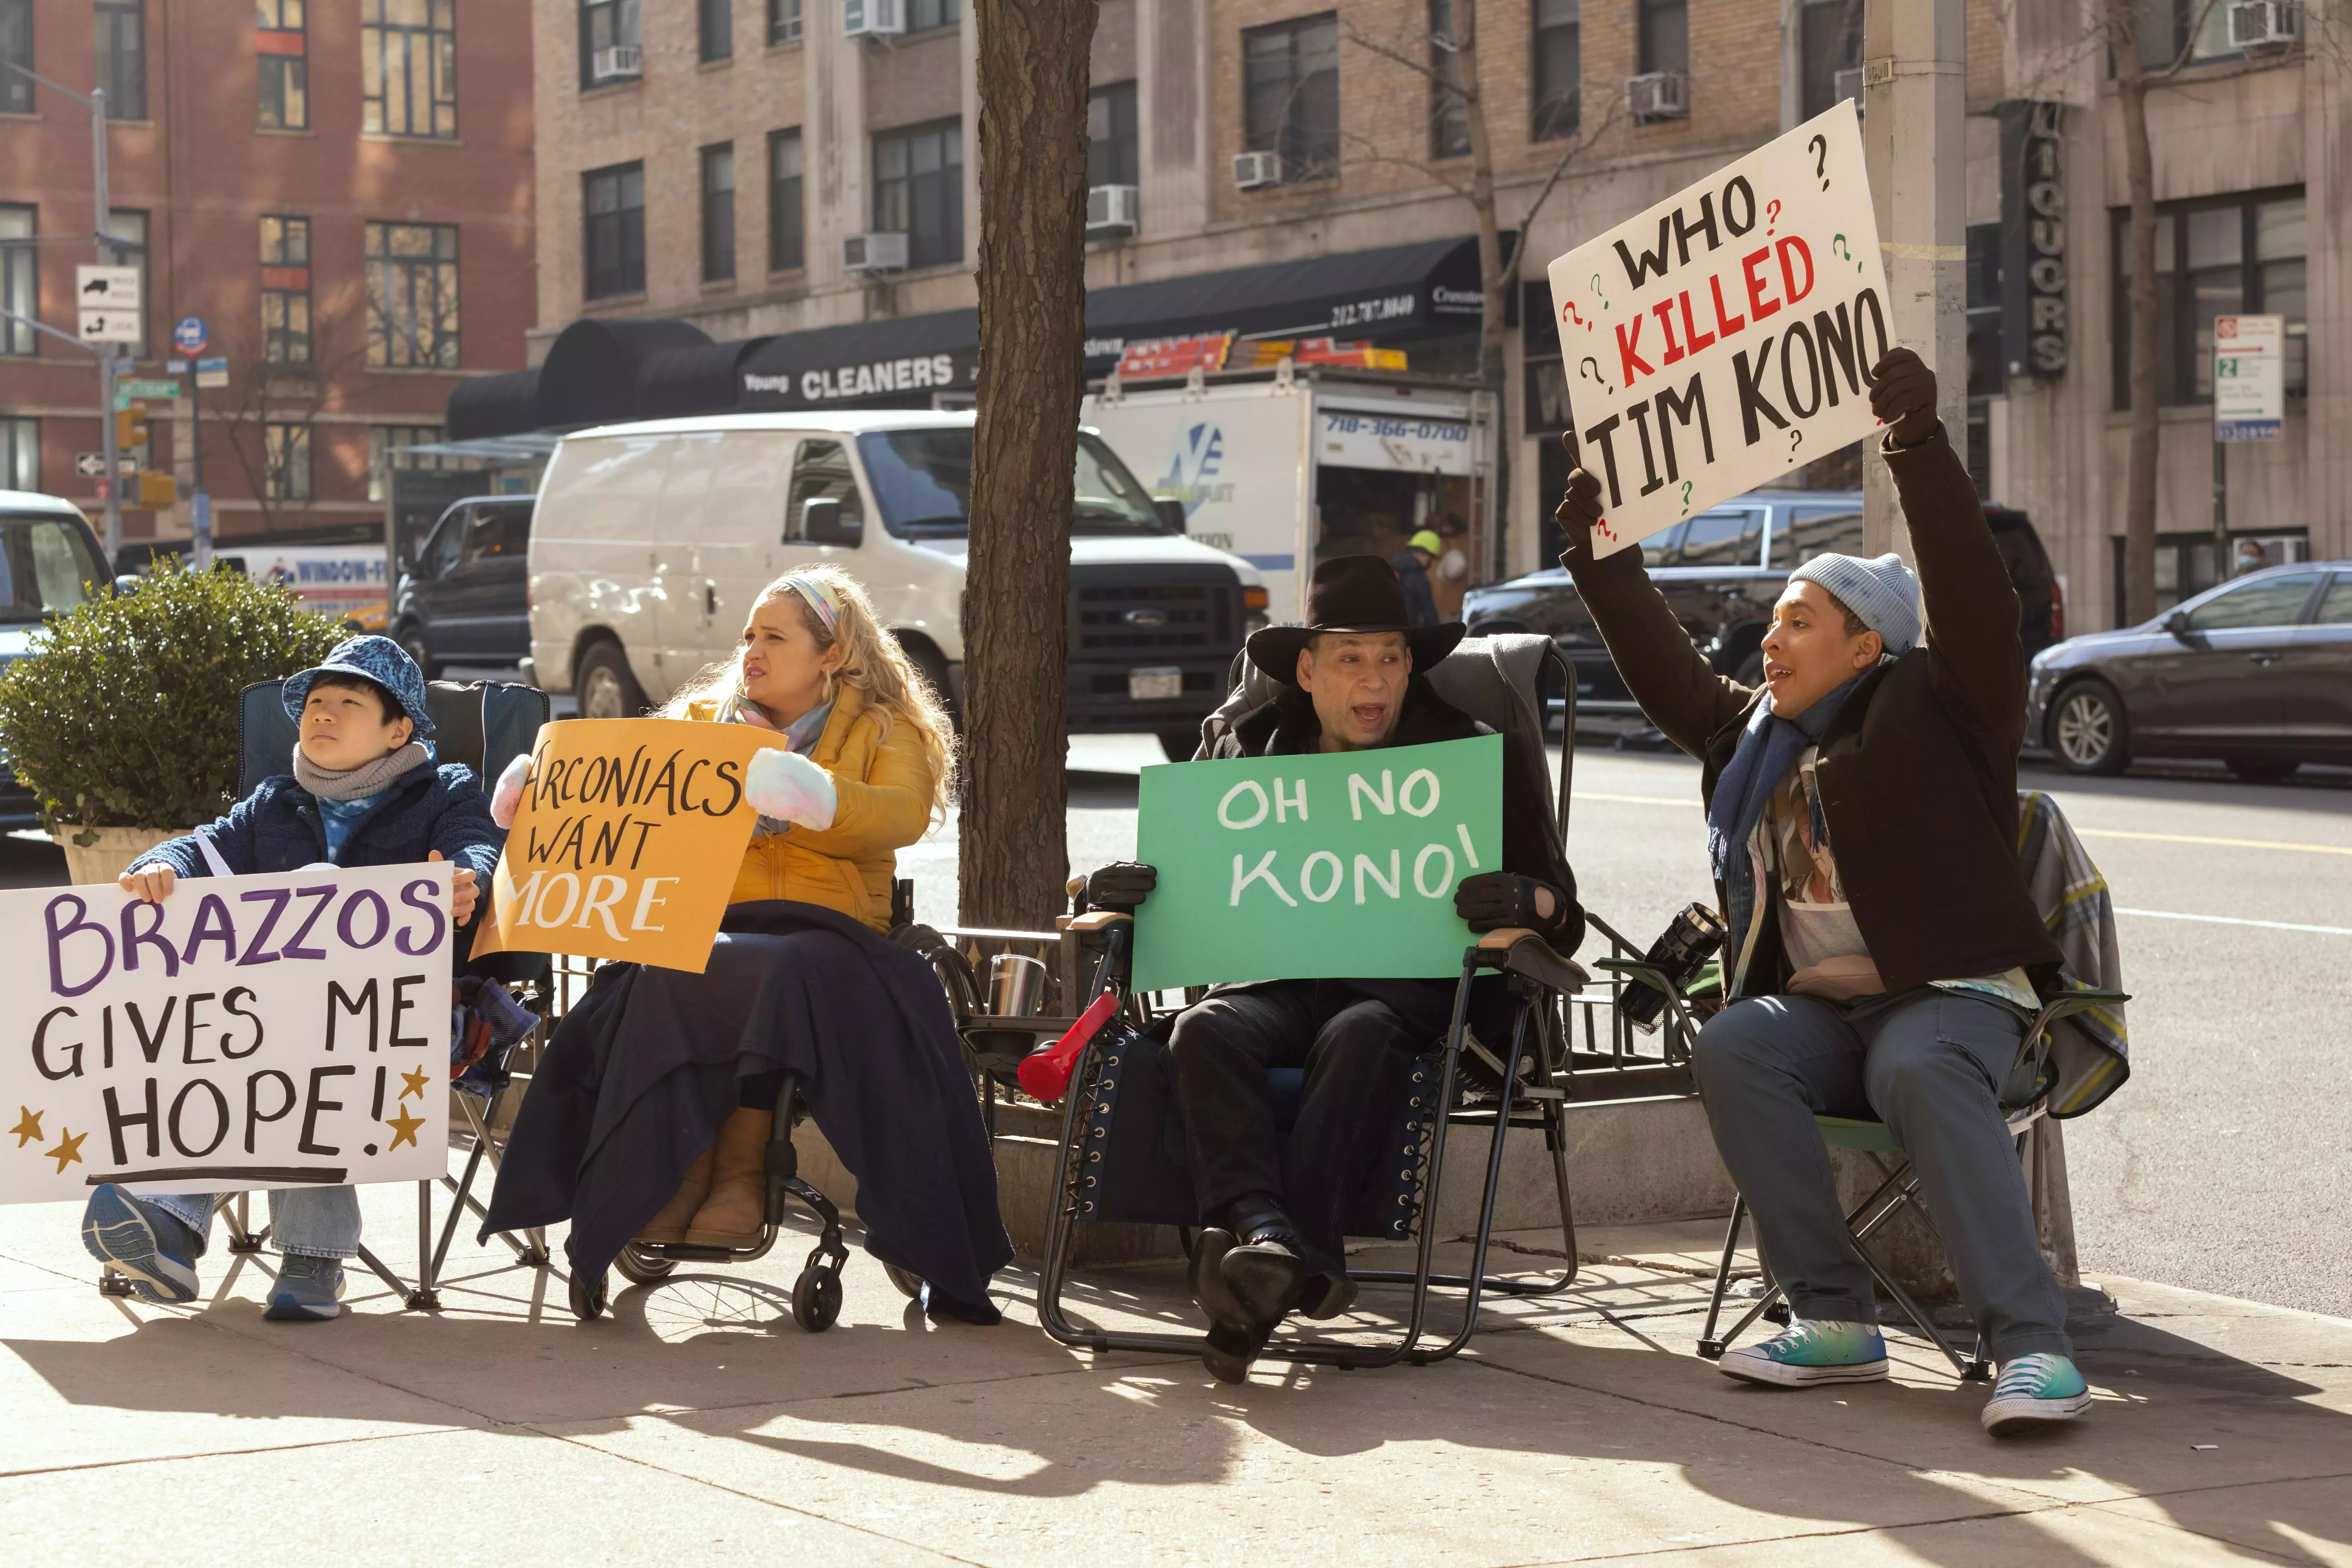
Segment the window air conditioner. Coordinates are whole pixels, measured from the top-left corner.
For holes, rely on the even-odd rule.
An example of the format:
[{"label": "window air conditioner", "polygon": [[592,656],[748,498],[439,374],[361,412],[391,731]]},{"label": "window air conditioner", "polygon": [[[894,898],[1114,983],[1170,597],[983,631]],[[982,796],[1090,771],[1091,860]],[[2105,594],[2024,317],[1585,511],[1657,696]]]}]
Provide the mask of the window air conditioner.
[{"label": "window air conditioner", "polygon": [[872,274],[906,269],[908,264],[908,236],[902,232],[877,232],[845,236],[843,242],[844,269],[854,274]]},{"label": "window air conditioner", "polygon": [[1234,155],[1233,162],[1234,181],[1237,190],[1245,191],[1281,184],[1283,176],[1282,159],[1276,152],[1250,152]]},{"label": "window air conditioner", "polygon": [[1139,226],[1139,191],[1133,185],[1115,184],[1091,187],[1088,192],[1086,232],[1088,238],[1123,237],[1136,233]]},{"label": "window air conditioner", "polygon": [[1864,73],[1862,68],[1857,67],[1835,71],[1832,78],[1832,100],[1838,102],[1851,98],[1859,103],[1864,96]]},{"label": "window air conditioner", "polygon": [[642,76],[642,47],[635,45],[617,45],[595,51],[592,58],[592,79],[599,82],[637,79]]},{"label": "window air conditioner", "polygon": [[2256,50],[2285,47],[2302,39],[2305,6],[2297,0],[2254,0],[2251,3],[2233,3],[2227,6],[2228,42],[2233,49]]},{"label": "window air conditioner", "polygon": [[848,37],[899,36],[906,32],[904,0],[844,0],[844,34]]},{"label": "window air conditioner", "polygon": [[1638,124],[1667,120],[1685,119],[1688,116],[1686,75],[1679,72],[1653,72],[1629,77],[1626,81],[1626,100],[1629,115]]}]

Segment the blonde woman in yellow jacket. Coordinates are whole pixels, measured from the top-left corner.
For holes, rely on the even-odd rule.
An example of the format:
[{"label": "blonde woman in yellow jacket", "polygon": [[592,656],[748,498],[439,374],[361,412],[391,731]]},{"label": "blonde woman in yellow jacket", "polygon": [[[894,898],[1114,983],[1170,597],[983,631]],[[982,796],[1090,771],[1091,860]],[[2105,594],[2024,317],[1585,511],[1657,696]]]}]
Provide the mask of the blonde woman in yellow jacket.
[{"label": "blonde woman in yellow jacket", "polygon": [[[859,584],[837,567],[819,564],[780,578],[764,589],[750,613],[738,658],[713,668],[671,700],[663,716],[747,724],[782,734],[782,747],[759,754],[747,773],[747,796],[762,816],[737,875],[730,903],[780,900],[819,905],[856,919],[877,932],[888,931],[896,850],[917,841],[944,813],[953,790],[953,731],[939,700],[877,617]],[[763,1226],[763,1157],[772,1129],[775,1088],[756,1079],[744,1080],[743,1103],[720,1125],[716,1143],[691,1165],[675,1195],[638,1235],[646,1241],[740,1247],[756,1244]]]}]

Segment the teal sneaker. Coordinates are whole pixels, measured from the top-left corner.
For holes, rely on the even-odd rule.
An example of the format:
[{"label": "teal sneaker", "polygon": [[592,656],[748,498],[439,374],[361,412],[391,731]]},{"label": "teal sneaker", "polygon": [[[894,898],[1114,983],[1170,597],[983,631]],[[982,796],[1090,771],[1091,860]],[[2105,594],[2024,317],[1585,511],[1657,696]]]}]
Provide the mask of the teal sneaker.
[{"label": "teal sneaker", "polygon": [[264,1318],[273,1321],[328,1321],[340,1316],[345,1273],[339,1259],[300,1255],[287,1255],[272,1291]]},{"label": "teal sneaker", "polygon": [[178,1305],[194,1300],[199,1289],[194,1260],[202,1249],[202,1239],[169,1211],[109,1184],[95,1188],[88,1201],[80,1235],[90,1255],[124,1275],[140,1296],[152,1302]]},{"label": "teal sneaker", "polygon": [[2002,1364],[1993,1394],[1979,1416],[1985,1430],[1996,1436],[2011,1436],[2046,1429],[2053,1424],[2072,1421],[2089,1410],[2092,1401],[2086,1383],[2069,1357],[2045,1352],[2020,1357]]},{"label": "teal sneaker", "polygon": [[1726,1352],[1717,1365],[1725,1374],[1746,1381],[1792,1387],[1884,1380],[1889,1374],[1883,1337],[1874,1326],[1853,1322],[1799,1320],[1771,1340]]}]

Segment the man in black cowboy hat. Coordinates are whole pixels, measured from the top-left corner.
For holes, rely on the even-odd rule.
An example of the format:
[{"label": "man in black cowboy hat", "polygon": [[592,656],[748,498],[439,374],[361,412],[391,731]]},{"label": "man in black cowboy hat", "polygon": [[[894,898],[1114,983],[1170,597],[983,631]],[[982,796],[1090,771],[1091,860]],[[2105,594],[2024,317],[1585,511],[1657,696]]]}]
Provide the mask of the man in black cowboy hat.
[{"label": "man in black cowboy hat", "polygon": [[[1218,988],[1176,1020],[1170,1041],[1171,1078],[1203,1228],[1192,1262],[1192,1293],[1213,1324],[1202,1360],[1218,1377],[1239,1382],[1281,1318],[1294,1309],[1322,1319],[1344,1310],[1355,1295],[1339,1247],[1346,1215],[1369,1182],[1398,1118],[1412,1059],[1447,1027],[1454,983],[1435,979],[1284,980]],[[1207,758],[1351,751],[1446,742],[1492,731],[1442,700],[1422,673],[1447,656],[1465,635],[1460,622],[1413,629],[1395,570],[1375,556],[1346,556],[1319,563],[1310,583],[1307,626],[1267,627],[1249,638],[1248,656],[1282,690],[1256,710],[1210,720]],[[1538,801],[1518,798],[1518,780],[1549,773],[1542,764],[1505,768],[1503,869],[1466,877],[1456,889],[1455,909],[1475,931],[1519,926],[1541,931],[1564,956],[1580,941],[1584,919],[1565,866],[1555,866]],[[1124,862],[1093,873],[1088,901],[1099,907],[1133,909],[1157,883],[1153,868]],[[1265,1070],[1304,1067],[1305,1086],[1289,1141],[1278,1150]]]}]

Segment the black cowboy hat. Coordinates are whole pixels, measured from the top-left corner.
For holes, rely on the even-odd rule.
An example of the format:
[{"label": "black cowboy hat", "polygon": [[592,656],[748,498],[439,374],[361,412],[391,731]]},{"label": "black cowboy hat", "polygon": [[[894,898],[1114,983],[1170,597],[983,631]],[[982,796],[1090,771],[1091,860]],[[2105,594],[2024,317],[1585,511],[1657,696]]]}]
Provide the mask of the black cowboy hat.
[{"label": "black cowboy hat", "polygon": [[1403,592],[1394,569],[1376,555],[1348,555],[1324,560],[1316,565],[1308,587],[1307,625],[1268,626],[1250,636],[1246,648],[1253,662],[1268,676],[1286,685],[1297,685],[1298,654],[1318,633],[1402,633],[1411,651],[1414,671],[1421,674],[1450,654],[1467,633],[1459,621],[1424,627],[1412,627]]}]

